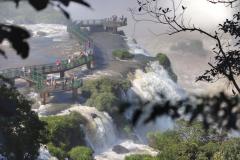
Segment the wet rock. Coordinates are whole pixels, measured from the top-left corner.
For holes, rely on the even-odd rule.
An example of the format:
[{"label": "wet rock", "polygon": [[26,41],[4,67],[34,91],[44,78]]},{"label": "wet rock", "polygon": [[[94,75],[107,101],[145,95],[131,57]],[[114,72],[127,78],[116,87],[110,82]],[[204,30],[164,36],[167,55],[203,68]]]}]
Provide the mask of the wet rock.
[{"label": "wet rock", "polygon": [[98,117],[98,115],[94,113],[91,113],[91,117],[94,119]]},{"label": "wet rock", "polygon": [[116,152],[118,154],[125,154],[130,152],[128,149],[120,145],[117,145],[113,147],[112,151]]}]

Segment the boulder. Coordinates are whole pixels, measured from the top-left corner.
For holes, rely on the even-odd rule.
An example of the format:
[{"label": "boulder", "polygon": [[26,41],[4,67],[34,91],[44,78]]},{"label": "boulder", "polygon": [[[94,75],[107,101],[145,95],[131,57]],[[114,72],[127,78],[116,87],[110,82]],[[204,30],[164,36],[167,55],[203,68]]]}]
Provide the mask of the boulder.
[{"label": "boulder", "polygon": [[113,151],[118,154],[125,154],[130,152],[128,149],[120,145],[115,145],[112,150]]},{"label": "boulder", "polygon": [[94,113],[91,113],[91,117],[94,119],[98,117],[98,115]]}]

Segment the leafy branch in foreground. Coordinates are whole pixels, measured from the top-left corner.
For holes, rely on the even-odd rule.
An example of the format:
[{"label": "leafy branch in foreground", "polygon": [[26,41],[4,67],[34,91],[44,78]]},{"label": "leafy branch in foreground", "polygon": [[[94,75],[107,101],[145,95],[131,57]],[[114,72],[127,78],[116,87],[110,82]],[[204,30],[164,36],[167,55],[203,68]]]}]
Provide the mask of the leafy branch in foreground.
[{"label": "leafy branch in foreground", "polygon": [[[239,54],[240,40],[240,12],[234,14],[231,20],[226,19],[224,23],[220,25],[216,31],[212,33],[190,24],[190,22],[186,23],[184,16],[187,7],[183,6],[181,0],[178,4],[176,0],[169,0],[171,5],[167,6],[162,3],[158,0],[138,0],[138,9],[131,9],[132,16],[136,22],[146,21],[165,25],[169,27],[168,35],[172,35],[183,32],[197,32],[206,36],[212,39],[216,42],[216,46],[213,48],[214,58],[214,62],[212,63],[209,62],[210,69],[206,70],[205,73],[197,78],[197,81],[202,80],[200,81],[214,82],[220,79],[227,79],[229,83],[234,86],[233,93],[236,94],[235,90],[240,94],[240,88],[237,82],[237,79],[240,74],[240,58]],[[225,39],[227,43],[221,38],[223,34],[230,35],[231,38]],[[232,3],[237,2],[237,1],[232,1]],[[230,3],[230,1],[224,1]]]},{"label": "leafy branch in foreground", "polygon": [[[29,45],[27,41],[28,38],[30,38],[30,35],[26,29],[14,25],[10,25],[2,24],[0,22],[0,45],[5,40],[9,41],[12,46],[16,51],[18,55],[19,55],[23,58],[27,58],[29,54]],[[38,11],[40,11],[44,9],[49,5],[56,7],[69,19],[70,17],[69,13],[63,8],[69,6],[70,2],[74,2],[87,7],[90,8],[90,4],[83,0],[28,0],[28,2],[32,7]],[[23,2],[27,0],[2,0],[2,2],[13,2],[17,5],[15,6],[18,7],[21,1]],[[0,50],[0,54],[6,57],[5,51],[1,49]]]},{"label": "leafy branch in foreground", "polygon": [[[139,106],[134,109],[134,113],[132,117],[132,121],[133,125],[135,125],[140,122],[141,117],[147,117],[143,121],[143,123],[148,123],[151,121],[155,121],[158,117],[165,116],[170,116],[174,120],[181,118],[188,119],[190,124],[194,121],[199,120],[203,123],[204,128],[207,130],[212,127],[224,129],[229,130],[233,129],[234,130],[238,130],[240,127],[240,97],[236,96],[230,97],[224,93],[220,93],[214,96],[192,96],[188,98],[174,102],[166,99],[161,94],[162,100],[154,103],[149,101],[150,102],[144,102],[140,101],[137,103],[132,104],[131,102],[123,104],[120,108],[122,109],[121,112],[125,112],[128,108],[134,106]],[[146,110],[148,107],[152,107],[149,115],[145,116]]]}]

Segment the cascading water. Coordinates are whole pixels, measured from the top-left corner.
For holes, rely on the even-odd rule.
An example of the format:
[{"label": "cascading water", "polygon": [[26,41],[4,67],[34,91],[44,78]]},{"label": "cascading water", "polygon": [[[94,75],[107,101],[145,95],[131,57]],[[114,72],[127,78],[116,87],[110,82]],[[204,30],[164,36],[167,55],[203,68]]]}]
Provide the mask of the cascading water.
[{"label": "cascading water", "polygon": [[115,126],[114,126],[112,118],[105,112],[101,112],[99,111],[94,107],[81,106],[79,105],[80,106],[75,106],[69,109],[67,112],[71,112],[75,111],[80,113],[80,114],[86,118],[87,122],[86,126],[83,126],[85,131],[86,139],[88,143],[92,148],[96,154],[101,152],[107,149],[115,144],[118,140]]},{"label": "cascading water", "polygon": [[[139,98],[146,101],[147,100],[153,102],[157,101],[161,101],[162,97],[162,95],[167,99],[174,101],[184,98],[186,94],[183,89],[180,88],[169,76],[166,70],[157,62],[151,62],[146,68],[146,72],[137,69],[134,75],[134,79],[132,81],[132,87],[128,92],[129,101],[133,101]],[[140,137],[143,142],[147,143],[147,134],[148,132],[163,131],[170,129],[174,127],[174,124],[172,120],[168,117],[161,117],[157,118],[155,122],[151,122],[147,124],[142,124],[143,119],[147,116],[148,116],[151,109],[151,106],[146,106],[149,108],[145,108],[146,111],[144,115],[143,115],[135,129],[136,134]],[[126,115],[130,119],[134,110],[134,106],[130,108]]]},{"label": "cascading water", "polygon": [[[158,153],[150,147],[146,145],[142,144],[137,144],[132,141],[133,140],[123,139],[119,139],[117,134],[115,125],[114,124],[112,119],[107,113],[98,111],[96,108],[92,107],[77,105],[57,115],[64,115],[68,114],[72,112],[79,112],[82,116],[86,118],[87,122],[87,123],[84,127],[85,134],[86,136],[85,138],[89,145],[94,151],[96,160],[124,160],[125,155],[136,154],[148,154],[155,155]],[[115,145],[123,147],[128,151],[126,153],[122,153],[120,154],[113,151],[114,146],[117,146]]]},{"label": "cascading water", "polygon": [[[87,119],[87,123],[83,126],[85,133],[86,137],[85,138],[89,145],[94,151],[94,155],[96,160],[124,160],[125,155],[138,154],[149,154],[154,156],[158,153],[150,147],[144,144],[138,144],[128,139],[119,139],[116,130],[116,128],[111,117],[106,113],[98,111],[96,108],[78,105],[67,110],[59,115],[64,115],[74,111],[78,112]],[[171,100],[177,100],[185,97],[186,95],[184,91],[170,78],[164,68],[156,62],[151,62],[148,66],[145,71],[139,69],[135,71],[134,77],[132,81],[132,87],[127,94],[123,93],[124,97],[128,99],[129,101],[133,101],[139,98],[150,101],[161,101],[161,97],[160,94]],[[147,142],[146,134],[150,131],[162,131],[173,128],[174,123],[168,117],[162,117],[153,122],[146,125],[138,124],[135,128],[135,133],[143,142]],[[114,149],[116,146],[124,148],[125,152],[123,153],[117,153]],[[130,118],[134,110],[134,105],[126,114],[127,117]],[[150,106],[146,112],[146,116],[151,109]]]}]

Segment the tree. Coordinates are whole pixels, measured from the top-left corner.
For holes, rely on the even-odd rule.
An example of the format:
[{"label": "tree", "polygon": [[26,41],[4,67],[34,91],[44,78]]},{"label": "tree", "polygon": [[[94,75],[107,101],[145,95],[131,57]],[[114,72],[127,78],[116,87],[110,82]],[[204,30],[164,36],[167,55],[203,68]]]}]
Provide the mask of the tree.
[{"label": "tree", "polygon": [[47,142],[46,135],[45,123],[39,120],[38,116],[35,112],[31,111],[31,102],[25,99],[15,88],[8,84],[2,84],[0,87],[0,105],[1,111],[3,108],[5,112],[0,112],[1,113],[0,118],[0,153],[9,159],[26,160],[30,160],[34,159],[38,156],[38,152],[40,145]]},{"label": "tree", "polygon": [[[171,4],[171,7],[165,7],[158,2],[158,0],[137,0],[139,7],[137,11],[131,8],[131,12],[136,21],[150,21],[155,23],[167,25],[170,30],[167,34],[172,35],[182,32],[198,32],[212,39],[216,42],[216,46],[213,49],[215,63],[209,63],[210,69],[206,70],[205,73],[197,78],[197,81],[202,80],[200,81],[214,82],[220,79],[224,78],[228,80],[230,84],[234,86],[233,92],[235,95],[236,91],[240,94],[240,89],[239,85],[236,80],[240,73],[240,53],[239,49],[240,45],[240,12],[234,14],[231,20],[226,19],[224,23],[219,25],[218,30],[212,33],[190,24],[185,22],[184,14],[187,8],[187,7],[182,5],[181,2],[177,4],[176,0],[170,0]],[[218,0],[220,1],[212,0],[208,0],[209,2],[214,3],[223,3],[228,4],[231,6],[236,5],[240,0]],[[221,34],[226,34],[231,36],[231,42],[229,41],[226,45],[221,39]],[[148,17],[143,20],[143,15]],[[139,19],[139,15],[141,15]]]},{"label": "tree", "polygon": [[[9,82],[4,77],[0,77],[1,84],[0,85],[0,147],[0,151],[1,155],[14,160],[29,160],[36,159],[39,153],[38,152],[40,144],[44,144],[47,142],[46,135],[45,123],[39,120],[37,113],[31,111],[31,102],[25,99]],[[18,26],[4,24],[0,23],[0,45],[4,40],[8,40],[17,53],[19,55],[23,58],[27,58],[29,53],[29,46],[27,40],[30,36],[28,31]],[[75,2],[81,4],[85,6],[90,7],[88,3],[83,0],[29,0],[28,3],[34,8],[38,11],[45,9],[49,5],[57,7],[69,19],[69,15],[63,7],[64,6],[68,6],[70,2]],[[7,0],[7,2],[11,2],[15,3],[18,8],[20,1],[26,1],[24,0]],[[0,48],[0,54],[6,57],[5,52]]]},{"label": "tree", "polygon": [[228,139],[224,139],[224,141],[218,141],[215,137],[219,135],[216,129],[212,129],[212,132],[206,133],[201,123],[200,122],[196,122],[190,126],[188,124],[185,120],[176,121],[178,122],[174,130],[163,132],[151,133],[148,135],[149,145],[159,151],[159,154],[155,157],[145,155],[139,156],[141,155],[135,155],[128,157],[129,159],[140,160],[146,158],[150,158],[152,160],[156,159],[161,160],[190,160],[188,159],[195,160],[209,160],[215,158],[224,157],[224,159],[238,159],[238,155],[239,151],[238,149],[239,145],[239,138]]}]

